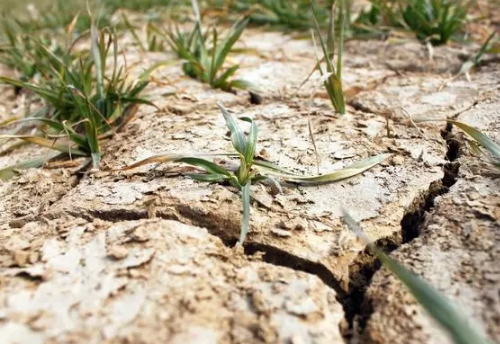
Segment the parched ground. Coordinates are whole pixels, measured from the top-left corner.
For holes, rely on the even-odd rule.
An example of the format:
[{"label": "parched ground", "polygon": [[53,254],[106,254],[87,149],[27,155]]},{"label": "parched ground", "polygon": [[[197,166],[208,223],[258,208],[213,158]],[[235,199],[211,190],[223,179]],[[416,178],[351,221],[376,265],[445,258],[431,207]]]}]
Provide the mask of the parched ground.
[{"label": "parched ground", "polygon": [[[348,209],[369,235],[455,302],[490,337],[500,341],[500,225],[498,174],[481,157],[470,153],[464,135],[438,121],[413,126],[409,117],[456,118],[476,126],[500,143],[500,63],[490,56],[471,76],[452,79],[467,55],[479,47],[437,47],[432,52],[414,40],[393,44],[377,41],[350,41],[346,46],[344,81],[349,100],[347,116],[334,115],[316,77],[298,89],[316,61],[311,42],[281,33],[250,29],[243,36],[241,45],[257,53],[232,57],[243,65],[238,75],[259,85],[264,97],[261,105],[251,105],[247,93],[232,94],[214,90],[183,76],[178,64],[158,69],[147,92],[160,110],[144,107],[126,131],[104,144],[103,171],[90,172],[84,159],[67,162],[51,162],[45,169],[29,170],[0,186],[0,338],[7,343],[437,343],[449,341],[394,277],[375,265],[363,246],[340,221],[341,207]],[[190,170],[180,166],[146,166],[122,173],[110,171],[158,153],[219,152],[230,149],[230,140],[216,101],[222,101],[233,113],[255,118],[260,130],[258,155],[300,173],[316,173],[316,160],[307,125],[309,115],[321,160],[320,173],[329,172],[373,155],[389,152],[393,155],[383,163],[361,175],[335,184],[308,187],[286,184],[279,195],[272,185],[254,185],[250,232],[244,247],[233,248],[240,231],[241,205],[237,191],[226,186],[196,182],[183,175]],[[138,53],[134,47],[126,46],[127,60],[138,72],[169,56],[158,53]],[[25,146],[0,157],[0,167],[49,151]],[[22,113],[24,102],[3,86],[2,108],[7,113]],[[232,160],[218,161],[231,167]]]}]

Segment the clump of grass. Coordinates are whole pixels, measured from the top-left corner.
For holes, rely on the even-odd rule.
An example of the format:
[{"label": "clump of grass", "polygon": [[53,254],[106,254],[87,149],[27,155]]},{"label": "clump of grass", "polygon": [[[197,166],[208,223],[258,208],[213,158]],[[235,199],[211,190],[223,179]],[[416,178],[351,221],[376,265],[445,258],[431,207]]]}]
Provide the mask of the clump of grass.
[{"label": "clump of grass", "polygon": [[[335,111],[341,114],[345,114],[346,110],[342,84],[342,63],[344,32],[344,12],[341,7],[339,12],[340,24],[340,31],[337,39],[335,35],[335,5],[333,5],[331,11],[328,30],[328,34],[326,40],[323,38],[320,26],[315,16],[313,18],[323,54],[322,61],[318,57],[315,69],[318,69],[323,80],[323,84],[327,92]],[[337,62],[335,67],[333,61],[335,55],[335,49],[337,46]],[[326,70],[323,70],[321,63],[324,60],[326,64]],[[314,1],[311,1],[311,6],[314,11]],[[313,32],[313,41],[315,41],[315,36]]]},{"label": "clump of grass", "polygon": [[105,27],[110,25],[110,20],[112,13],[108,7],[100,6],[100,1],[73,1],[69,6],[67,0],[55,0],[48,3],[38,4],[31,4],[26,6],[25,10],[16,12],[15,17],[17,22],[23,27],[25,31],[33,32],[42,31],[50,33],[52,35],[57,34],[69,25],[72,25],[77,33],[82,33],[88,30],[91,24],[89,16],[80,15],[85,12],[86,6],[93,9],[96,14],[95,23],[98,27]]},{"label": "clump of grass", "polygon": [[103,0],[103,4],[109,8],[113,12],[119,9],[127,9],[137,11],[145,11],[157,7],[168,6],[173,2],[170,0]]},{"label": "clump of grass", "polygon": [[1,19],[3,34],[5,40],[0,47],[0,62],[11,69],[16,71],[21,74],[23,78],[30,79],[36,74],[36,66],[34,61],[35,55],[34,39],[32,34],[27,33],[23,33],[19,25],[13,20],[3,15]]},{"label": "clump of grass", "polygon": [[[99,168],[101,155],[100,140],[111,136],[122,129],[134,116],[140,104],[152,104],[139,96],[149,81],[141,77],[136,81],[130,82],[124,67],[118,65],[118,48],[116,34],[110,29],[103,29],[100,33],[96,27],[92,25],[90,34],[91,46],[89,50],[80,52],[77,58],[73,58],[68,54],[63,58],[57,57],[44,43],[36,42],[36,50],[44,59],[37,62],[37,67],[42,77],[37,81],[29,82],[19,79],[0,77],[0,82],[32,91],[46,102],[45,108],[36,113],[44,116],[37,115],[8,123],[33,122],[38,124],[37,134],[22,135],[18,134],[0,135],[0,139],[18,139],[54,149],[69,155],[91,156],[94,168]],[[111,72],[106,72],[110,54],[112,58]]]},{"label": "clump of grass", "polygon": [[254,87],[248,82],[240,79],[231,79],[239,68],[239,64],[234,64],[230,66],[226,66],[226,60],[234,45],[240,37],[248,23],[248,18],[243,18],[236,22],[223,38],[219,40],[220,34],[215,26],[205,31],[204,32],[197,0],[192,1],[194,11],[196,18],[196,23],[191,32],[181,32],[178,27],[167,31],[167,42],[180,59],[184,60],[183,66],[183,70],[186,75],[209,84],[212,88],[219,89],[230,92],[234,89],[239,89],[248,90]]},{"label": "clump of grass", "polygon": [[[197,153],[184,155],[158,155],[139,161],[121,170],[127,170],[152,163],[183,163],[203,169],[205,174],[190,174],[189,177],[199,181],[214,183],[228,183],[240,191],[242,196],[243,214],[239,243],[243,244],[249,230],[250,216],[251,185],[260,182],[268,180],[281,188],[276,178],[280,178],[286,181],[304,184],[315,184],[330,183],[349,178],[365,171],[380,163],[390,155],[383,154],[357,162],[341,170],[328,174],[313,176],[307,176],[297,175],[272,163],[255,158],[258,135],[258,129],[256,123],[252,119],[244,117],[240,119],[251,124],[249,134],[245,135],[239,127],[236,120],[221,103],[218,104],[231,135],[231,141],[235,152],[218,154],[201,154]],[[218,156],[239,158],[239,167],[234,171],[228,170],[204,158]]]},{"label": "clump of grass", "polygon": [[310,30],[313,14],[319,22],[323,24],[327,22],[328,18],[327,11],[324,10],[328,7],[323,0],[320,5],[322,9],[314,12],[309,5],[310,0],[298,0],[294,1],[282,0],[262,0],[250,1],[241,0],[237,1],[233,1],[231,5],[233,10],[238,12],[245,11],[250,11],[250,21],[258,25],[270,25],[289,29],[302,30]]},{"label": "clump of grass", "polygon": [[348,226],[367,246],[370,252],[390,271],[404,284],[420,304],[451,336],[456,344],[494,344],[481,334],[471,324],[470,320],[465,316],[448,300],[419,276],[410,271],[398,262],[387,255],[374,244],[369,241],[360,227],[347,211],[344,210],[344,221]]},{"label": "clump of grass", "polygon": [[451,37],[462,29],[465,23],[468,10],[472,2],[460,0],[409,0],[405,8],[402,12],[402,17],[406,25],[416,34],[419,39],[430,42],[435,45],[445,44]]},{"label": "clump of grass", "polygon": [[418,39],[436,45],[446,44],[451,38],[462,30],[465,24],[468,11],[473,3],[471,0],[371,0],[372,6],[371,11],[362,13],[355,24],[360,30],[372,30],[382,26],[388,27],[392,26],[401,29],[406,29],[415,33]]}]

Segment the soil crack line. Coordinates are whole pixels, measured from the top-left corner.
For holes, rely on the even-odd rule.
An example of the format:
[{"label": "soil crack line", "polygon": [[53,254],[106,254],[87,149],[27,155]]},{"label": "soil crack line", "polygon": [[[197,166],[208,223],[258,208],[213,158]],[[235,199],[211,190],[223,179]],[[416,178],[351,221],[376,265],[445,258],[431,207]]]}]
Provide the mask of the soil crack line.
[{"label": "soil crack line", "polygon": [[[448,161],[443,168],[444,175],[442,179],[431,183],[426,191],[416,197],[406,211],[401,221],[401,232],[391,237],[380,239],[375,243],[389,254],[402,245],[409,243],[420,236],[427,214],[433,211],[435,199],[439,196],[446,194],[452,186],[456,183],[460,166],[457,160],[460,156],[463,144],[462,140],[453,133],[451,124],[447,124],[441,132],[441,136],[447,145],[446,160]],[[365,249],[360,253],[355,261],[349,268],[349,288],[346,296],[342,301],[345,311],[348,328],[341,329],[347,343],[355,342],[362,333],[373,312],[373,307],[365,298],[365,294],[371,283],[373,276],[381,267],[380,263]]]}]

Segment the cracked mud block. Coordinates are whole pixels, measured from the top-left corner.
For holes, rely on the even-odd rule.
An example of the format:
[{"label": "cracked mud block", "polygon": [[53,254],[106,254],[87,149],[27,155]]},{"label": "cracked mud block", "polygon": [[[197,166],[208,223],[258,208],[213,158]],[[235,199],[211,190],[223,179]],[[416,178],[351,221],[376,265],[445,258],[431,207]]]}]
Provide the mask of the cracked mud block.
[{"label": "cracked mud block", "polygon": [[[166,220],[147,220],[113,223],[98,221],[90,223],[76,219],[55,224],[51,221],[26,228],[19,236],[28,240],[29,233],[35,233],[52,226],[60,235],[46,237],[38,247],[39,260],[22,267],[3,265],[0,271],[0,337],[3,343],[182,343],[344,343],[339,331],[339,324],[343,318],[342,306],[336,301],[336,294],[315,276],[263,263],[259,259],[249,260],[238,250],[231,250],[204,229]],[[62,225],[65,229],[63,237],[59,229]]]},{"label": "cracked mud block", "polygon": [[373,113],[394,114],[396,119],[408,119],[401,107],[405,108],[409,115],[419,118],[447,118],[470,107],[481,98],[482,93],[496,89],[500,75],[500,69],[498,64],[471,75],[471,82],[467,81],[464,76],[453,80],[425,74],[404,76],[396,78],[391,78],[373,90],[361,92],[349,103],[356,108]]},{"label": "cracked mud block", "polygon": [[[427,72],[440,74],[443,73],[457,73],[467,56],[466,49],[447,46],[443,46],[433,47],[431,52],[426,45],[416,40],[405,40],[401,43],[392,43],[388,42],[367,40],[354,40],[345,44],[345,52],[354,56],[358,56],[358,62],[363,61],[373,69],[390,69],[399,73],[406,72]],[[466,47],[472,51],[471,47]]]},{"label": "cracked mud block", "polygon": [[[244,46],[255,51],[255,53],[235,57],[241,60],[241,69],[238,76],[253,83],[258,89],[262,90],[263,95],[278,98],[289,96],[310,97],[312,93],[317,92],[319,97],[328,98],[321,85],[319,73],[315,72],[307,83],[299,90],[300,86],[311,72],[316,64],[316,59],[312,42],[308,39],[299,39],[276,32],[263,32],[259,30],[246,30],[242,38]],[[352,55],[347,49],[344,59],[343,80],[346,96],[350,97],[367,88],[372,88],[389,76],[396,74],[380,64],[377,69],[372,66],[378,62],[375,54],[369,57],[362,51],[354,51]]]},{"label": "cracked mud block", "polygon": [[[472,108],[467,111],[462,113],[456,118],[457,120],[468,124],[478,129],[496,142],[500,142],[500,92],[497,90],[485,94],[482,100]],[[492,68],[484,68],[485,73],[492,69],[494,73],[495,68],[492,65]],[[500,85],[500,81],[498,81],[497,86]]]},{"label": "cracked mud block", "polygon": [[[395,154],[382,164],[356,177],[337,183],[320,186],[300,186],[285,183],[283,193],[276,194],[273,185],[253,185],[254,200],[251,217],[251,229],[246,243],[257,250],[281,251],[298,259],[326,265],[331,277],[347,288],[350,264],[364,247],[340,222],[340,206],[350,210],[358,221],[362,221],[373,239],[392,237],[397,241],[400,234],[400,222],[408,207],[428,189],[430,184],[441,180],[446,147],[441,140],[422,140],[418,130],[398,125],[392,127],[394,138],[387,138],[384,120],[374,115],[362,114],[332,118],[319,111],[312,118],[316,142],[321,159],[320,171],[324,173],[347,166],[355,161],[389,151]],[[186,172],[194,172],[189,166],[146,166],[127,172],[100,172],[83,179],[80,184],[43,214],[49,218],[57,218],[63,215],[116,221],[155,217],[172,219],[206,228],[232,246],[239,236],[241,216],[241,199],[236,190],[229,186],[196,182],[184,176]],[[153,114],[136,121],[134,130],[110,143],[103,157],[103,167],[115,169],[153,155],[162,153],[217,152],[232,151],[223,118],[219,112],[201,111],[181,116]],[[237,106],[232,108],[236,114],[254,117],[257,121],[260,132],[258,151],[262,157],[299,173],[316,174],[316,160],[309,136],[307,124],[307,112],[298,104],[277,103],[247,109]],[[235,161],[219,158],[218,163],[234,168]]]},{"label": "cracked mud block", "polygon": [[[31,221],[35,221],[39,215],[48,209],[50,205],[57,201],[63,196],[72,188],[78,184],[80,177],[77,172],[85,163],[85,159],[76,159],[72,161],[54,161],[47,163],[44,169],[30,169],[26,171],[19,171],[19,176],[5,182],[0,181],[0,231],[9,228],[18,228]],[[8,155],[0,156],[0,169],[9,166],[41,156],[48,155],[52,153],[49,149],[40,148],[35,146],[25,146],[12,152]]]},{"label": "cracked mud block", "polygon": [[[498,262],[500,258],[499,244],[500,240],[500,204],[498,176],[498,170],[491,166],[484,156],[472,156],[466,146],[461,149],[463,156],[457,161],[461,164],[457,182],[448,193],[436,199],[435,209],[427,217],[420,227],[420,236],[397,250],[393,255],[412,270],[424,278],[452,301],[466,316],[471,318],[482,332],[487,334],[495,341],[500,340],[500,318],[498,312],[500,308],[500,270]],[[399,281],[384,269],[376,273],[366,294],[360,320],[366,323],[366,327],[358,340],[364,343],[441,343],[452,342],[422,309]],[[489,92],[472,108],[458,116],[457,120],[470,124],[488,135],[498,143],[498,126],[500,96],[498,91]],[[460,141],[468,137],[455,128],[455,134]]]},{"label": "cracked mud block", "polygon": [[[466,317],[472,319],[479,329],[496,341],[500,340],[500,317],[498,311],[500,307],[500,232],[500,188],[497,180],[476,175],[460,179],[445,196],[438,198],[435,210],[423,225],[421,236],[410,243],[399,248],[392,256],[425,279],[451,300]],[[440,344],[452,342],[439,327],[421,308],[402,284],[384,269],[377,272],[367,293],[365,303],[368,321],[359,342],[366,343],[417,343]]]}]

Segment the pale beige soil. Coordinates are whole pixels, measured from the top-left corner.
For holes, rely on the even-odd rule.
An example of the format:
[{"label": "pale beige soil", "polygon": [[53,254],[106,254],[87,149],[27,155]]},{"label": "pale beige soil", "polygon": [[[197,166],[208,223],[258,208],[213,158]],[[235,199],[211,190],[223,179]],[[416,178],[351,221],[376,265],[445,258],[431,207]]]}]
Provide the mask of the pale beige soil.
[{"label": "pale beige soil", "polygon": [[[447,133],[440,121],[412,126],[407,113],[418,117],[441,118],[456,116],[499,140],[500,63],[489,63],[472,73],[470,82],[463,77],[448,80],[460,67],[464,56],[476,47],[438,47],[431,53],[415,40],[391,45],[379,41],[349,42],[346,47],[344,78],[349,98],[348,115],[334,116],[316,75],[297,93],[297,89],[315,63],[312,43],[280,33],[250,29],[244,33],[241,45],[259,53],[233,56],[243,64],[239,76],[253,81],[263,91],[264,103],[252,106],[246,92],[224,93],[183,76],[178,63],[158,69],[147,92],[160,110],[144,106],[127,130],[105,144],[101,171],[91,174],[84,158],[71,163],[55,163],[42,170],[27,170],[11,181],[0,184],[0,337],[11,343],[404,343],[445,343],[441,335],[400,284],[383,270],[376,273],[363,305],[353,307],[352,293],[364,286],[363,268],[370,269],[372,260],[364,254],[364,247],[341,222],[341,206],[349,210],[371,238],[393,248],[400,245],[413,224],[422,235],[397,249],[394,255],[459,304],[493,338],[499,340],[500,279],[497,264],[500,259],[498,180],[492,170],[466,149],[465,138],[459,132]],[[306,123],[309,114],[321,160],[320,172],[334,171],[358,160],[386,152],[394,154],[382,164],[358,176],[335,184],[307,187],[284,183],[281,195],[270,185],[255,185],[250,230],[244,249],[233,247],[239,235],[241,214],[240,196],[232,187],[196,182],[183,175],[193,170],[180,166],[147,166],[124,172],[111,171],[157,153],[224,152],[232,147],[216,101],[220,101],[234,113],[256,119],[259,129],[258,155],[300,173],[316,174],[316,159]],[[127,47],[127,61],[137,73],[166,57],[158,53],[138,53],[134,47]],[[0,167],[48,151],[27,146],[0,157]],[[3,97],[1,106],[11,113],[17,101],[11,95]],[[461,142],[461,159],[450,162],[456,146],[452,141]],[[436,208],[426,207],[425,201],[436,198]],[[348,329],[353,313],[356,329]],[[216,161],[232,167],[234,160]]]}]

